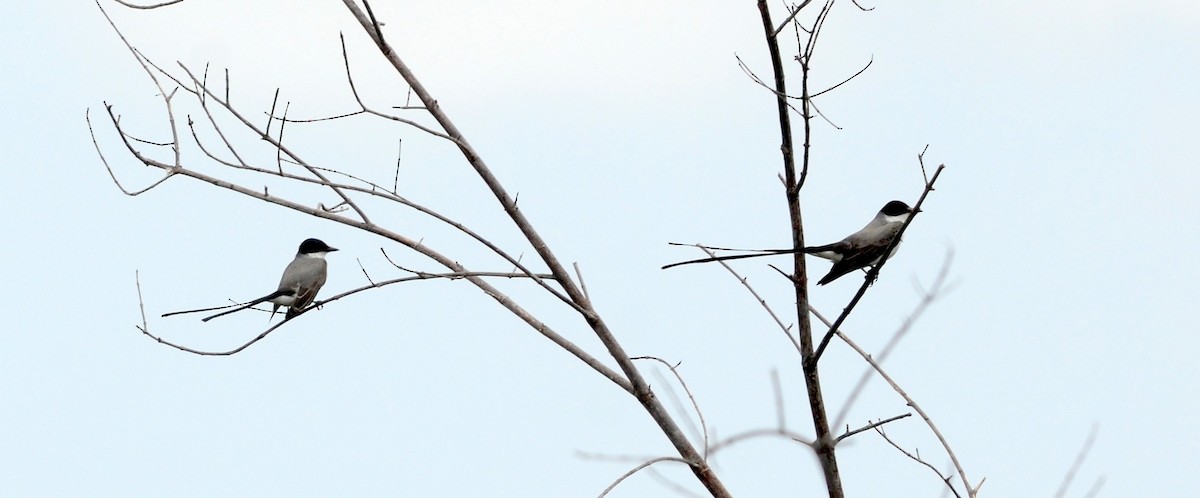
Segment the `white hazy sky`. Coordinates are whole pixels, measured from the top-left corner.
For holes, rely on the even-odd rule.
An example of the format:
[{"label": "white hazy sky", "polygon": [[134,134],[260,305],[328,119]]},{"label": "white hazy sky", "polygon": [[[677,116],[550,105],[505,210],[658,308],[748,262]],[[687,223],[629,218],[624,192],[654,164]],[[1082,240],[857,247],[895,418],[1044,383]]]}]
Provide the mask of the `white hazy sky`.
[{"label": "white hazy sky", "polygon": [[[419,282],[379,290],[308,315],[233,358],[197,357],[142,337],[134,275],[139,271],[148,315],[269,293],[300,240],[315,235],[336,246],[326,295],[364,284],[360,263],[377,279],[393,276],[379,247],[409,267],[438,270],[412,252],[361,233],[178,177],[142,197],[125,197],[112,185],[93,148],[84,117],[89,109],[102,146],[122,180],[141,187],[157,177],[124,155],[102,111],[109,101],[132,131],[149,140],[168,140],[159,97],[93,3],[24,2],[5,16],[0,128],[5,224],[0,381],[0,496],[99,496],[594,496],[634,463],[580,457],[581,453],[630,458],[674,454],[637,403],[464,282]],[[1099,435],[1068,496],[1080,497],[1102,477],[1101,496],[1197,496],[1200,442],[1196,315],[1200,132],[1200,7],[1189,1],[1146,2],[877,2],[872,13],[840,1],[829,19],[814,66],[816,88],[839,81],[873,58],[870,71],[817,103],[840,130],[817,121],[812,171],[802,197],[809,241],[827,243],[857,228],[889,199],[915,200],[921,186],[915,155],[928,143],[927,162],[949,166],[899,252],[846,327],[862,345],[877,351],[918,301],[914,282],[929,283],[952,249],[955,290],[929,309],[886,366],[938,422],[973,480],[987,477],[983,497],[1052,496],[1093,425]],[[592,298],[629,352],[679,361],[712,432],[721,437],[775,423],[769,372],[781,372],[790,429],[810,435],[798,359],[770,320],[738,283],[717,266],[658,270],[662,264],[699,255],[667,241],[773,248],[789,241],[773,98],[738,69],[735,56],[770,77],[754,1],[475,2],[438,0],[376,4],[389,39],[487,160],[562,260],[580,263]],[[262,122],[276,87],[293,117],[315,117],[354,110],[341,68],[338,33],[343,31],[362,93],[380,108],[403,102],[404,89],[339,2],[193,1],[162,11],[132,11],[104,3],[134,45],[165,67],[230,68],[233,100]],[[396,142],[404,139],[400,192],[465,222],[532,261],[532,256],[453,148],[400,125],[358,118],[331,124],[290,127],[294,147],[313,162],[390,183]],[[819,496],[820,472],[805,448],[777,440],[756,440],[717,454],[715,467],[736,497]],[[850,497],[941,496],[938,479],[865,433],[839,449],[841,468]],[[263,330],[263,314],[245,313],[205,324],[192,317],[150,320],[152,329],[173,341],[211,350],[231,349]],[[376,205],[378,220],[479,270],[509,269],[443,227],[410,213]],[[498,284],[592,354],[605,355],[582,321],[520,281]],[[836,342],[822,362],[827,401],[836,412],[864,365]],[[877,380],[850,413],[850,426],[910,410]],[[891,435],[944,469],[948,461],[922,423],[912,418],[889,425]],[[788,287],[762,260],[735,265],[782,312],[793,302]],[[812,290],[814,307],[835,315],[858,287],[857,277]],[[671,497],[674,491],[647,473],[618,487],[615,497]],[[667,464],[662,477],[700,494],[689,472]],[[215,172],[190,146],[184,162]],[[305,202],[330,202],[327,196],[295,191]],[[648,377],[665,397],[667,381]],[[255,187],[262,178],[235,176]],[[813,261],[813,278],[828,267]]]}]

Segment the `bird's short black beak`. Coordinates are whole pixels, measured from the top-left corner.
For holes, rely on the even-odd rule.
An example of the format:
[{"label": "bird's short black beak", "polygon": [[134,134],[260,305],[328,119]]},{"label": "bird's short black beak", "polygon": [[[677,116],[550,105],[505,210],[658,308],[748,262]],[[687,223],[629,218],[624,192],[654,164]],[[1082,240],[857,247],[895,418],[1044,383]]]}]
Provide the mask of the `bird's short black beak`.
[{"label": "bird's short black beak", "polygon": [[328,251],[326,252],[331,252],[338,251],[339,249],[332,247],[328,247]]}]

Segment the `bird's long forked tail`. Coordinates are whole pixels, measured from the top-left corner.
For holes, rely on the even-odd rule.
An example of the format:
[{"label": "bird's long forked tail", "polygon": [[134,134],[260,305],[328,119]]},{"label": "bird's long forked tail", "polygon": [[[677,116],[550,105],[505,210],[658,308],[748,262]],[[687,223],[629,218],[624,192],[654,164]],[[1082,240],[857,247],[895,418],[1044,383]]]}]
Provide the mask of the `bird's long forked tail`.
[{"label": "bird's long forked tail", "polygon": [[206,322],[212,319],[246,309],[258,304],[271,300],[289,293],[291,291],[285,290],[278,290],[273,293],[243,304],[235,304],[216,307],[170,312],[161,315],[163,318],[175,315],[203,312],[233,308],[201,319],[201,321]]},{"label": "bird's long forked tail", "polygon": [[161,315],[164,318],[176,315],[205,312],[225,309],[244,305],[242,303],[235,303],[227,305],[214,307],[195,309],[178,311],[168,312]]},{"label": "bird's long forked tail", "polygon": [[742,254],[702,258],[674,263],[663,266],[661,269],[667,269],[683,265],[701,263],[705,263],[740,259],[787,254],[802,252],[809,254],[813,254],[826,251],[834,245],[831,244],[826,246],[806,247],[801,250],[791,249],[775,249],[755,250],[759,252],[751,254]]},{"label": "bird's long forked tail", "polygon": [[[291,290],[278,290],[268,295],[257,299],[256,299],[238,307],[216,314],[201,319],[203,323],[210,320],[246,309],[266,301],[272,300],[278,297],[286,295],[292,292]],[[272,317],[274,314],[272,311]]]}]

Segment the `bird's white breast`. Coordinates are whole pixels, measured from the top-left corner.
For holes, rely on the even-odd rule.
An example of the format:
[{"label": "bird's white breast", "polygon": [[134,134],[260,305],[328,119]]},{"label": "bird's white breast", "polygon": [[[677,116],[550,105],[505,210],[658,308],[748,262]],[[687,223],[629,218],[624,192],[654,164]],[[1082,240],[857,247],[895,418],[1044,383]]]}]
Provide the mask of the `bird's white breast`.
[{"label": "bird's white breast", "polygon": [[832,251],[822,251],[818,252],[811,253],[811,255],[815,256],[835,262],[837,262],[843,259],[843,255],[839,253]]}]

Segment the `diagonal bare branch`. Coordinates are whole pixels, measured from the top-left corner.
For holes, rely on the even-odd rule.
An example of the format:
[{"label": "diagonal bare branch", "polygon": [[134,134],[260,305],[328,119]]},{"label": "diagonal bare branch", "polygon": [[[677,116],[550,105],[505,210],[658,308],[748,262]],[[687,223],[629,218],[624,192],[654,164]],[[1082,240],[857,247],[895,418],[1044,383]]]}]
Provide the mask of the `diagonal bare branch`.
[{"label": "diagonal bare branch", "polygon": [[874,430],[890,445],[895,449],[908,458],[928,468],[937,475],[946,486],[957,498],[962,498],[958,491],[951,482],[953,475],[945,475],[933,465],[928,462],[916,454],[907,450],[889,437],[881,427],[875,427]]},{"label": "diagonal bare branch", "polygon": [[1055,498],[1063,498],[1066,494],[1076,475],[1090,451],[1098,435],[1098,424],[1094,423],[1085,441],[1069,469],[1064,477],[1063,481],[1055,494]]},{"label": "diagonal bare branch", "polygon": [[691,462],[691,470],[709,492],[718,497],[731,496],[728,491],[656,397],[630,358],[600,315],[594,310],[565,267],[525,216],[494,173],[453,122],[442,110],[438,102],[383,38],[379,30],[379,24],[364,13],[353,0],[343,0],[344,4],[379,48],[383,55],[409,86],[431,115],[455,142],[463,156],[498,201],[505,212],[527,240],[571,299],[583,307],[582,317],[597,336],[624,373],[633,394],[654,420],[685,461]]},{"label": "diagonal bare branch", "polygon": [[[948,251],[942,266],[929,289],[921,293],[921,298],[913,310],[877,355],[873,355],[877,362],[884,363],[894,349],[913,327],[917,321],[932,304],[950,289],[944,287],[953,261],[953,251]],[[846,400],[835,419],[834,426],[840,426],[846,419],[851,409],[871,378],[873,370],[868,366],[862,374],[858,381],[847,396]]]},{"label": "diagonal bare branch", "polygon": [[[846,335],[839,331],[836,335],[857,353],[891,386],[893,390],[905,400],[906,404],[914,409],[934,434],[937,438],[955,466],[962,484],[970,497],[975,497],[979,488],[984,481],[973,487],[955,453],[944,436],[933,421],[914,399],[905,392],[894,379],[883,370],[881,365],[868,353],[860,347]],[[813,314],[832,328],[832,324],[814,309]]]}]

